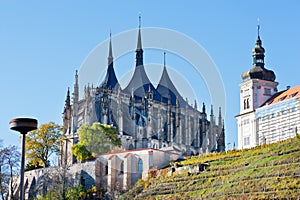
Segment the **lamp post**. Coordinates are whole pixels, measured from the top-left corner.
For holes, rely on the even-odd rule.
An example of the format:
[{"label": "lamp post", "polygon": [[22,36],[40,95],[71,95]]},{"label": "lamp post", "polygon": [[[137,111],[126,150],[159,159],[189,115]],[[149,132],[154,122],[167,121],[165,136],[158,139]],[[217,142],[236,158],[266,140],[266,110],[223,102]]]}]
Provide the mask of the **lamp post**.
[{"label": "lamp post", "polygon": [[20,132],[21,135],[22,133],[22,153],[20,175],[20,200],[24,200],[24,187],[23,189],[24,181],[24,174],[25,156],[25,140],[27,132],[37,129],[37,123],[38,123],[36,119],[26,118],[14,118],[16,119],[12,119],[9,123],[10,125],[10,129]]}]

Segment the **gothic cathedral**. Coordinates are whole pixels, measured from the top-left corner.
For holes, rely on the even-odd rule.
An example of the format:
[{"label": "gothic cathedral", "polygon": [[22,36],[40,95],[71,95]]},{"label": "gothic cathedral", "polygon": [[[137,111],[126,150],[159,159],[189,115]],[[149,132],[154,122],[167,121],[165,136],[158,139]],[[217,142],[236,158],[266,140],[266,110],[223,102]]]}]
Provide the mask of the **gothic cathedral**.
[{"label": "gothic cathedral", "polygon": [[[201,153],[217,151],[225,151],[225,142],[224,123],[221,114],[221,109],[220,107],[217,121],[213,111],[213,105],[210,112],[209,121],[204,103],[200,112],[196,102],[192,105],[182,97],[173,84],[168,74],[166,66],[165,65],[158,86],[154,87],[150,81],[145,71],[143,63],[143,54],[141,28],[138,31],[135,66],[133,75],[126,88],[121,88],[115,73],[114,68],[111,37],[109,44],[109,50],[107,71],[104,79],[100,85],[96,87],[85,86],[83,99],[79,99],[79,87],[77,70],[75,76],[75,82],[72,97],[72,105],[69,90],[68,91],[63,114],[64,131],[69,139],[64,148],[68,153],[68,158],[72,158],[70,147],[78,142],[78,136],[77,131],[79,127],[86,123],[91,124],[95,122],[99,122],[103,124],[109,124],[117,127],[122,143],[122,147],[127,150],[145,148],[161,149],[166,148],[172,149],[180,152],[185,155],[193,155]],[[72,163],[76,160],[72,159]]]}]

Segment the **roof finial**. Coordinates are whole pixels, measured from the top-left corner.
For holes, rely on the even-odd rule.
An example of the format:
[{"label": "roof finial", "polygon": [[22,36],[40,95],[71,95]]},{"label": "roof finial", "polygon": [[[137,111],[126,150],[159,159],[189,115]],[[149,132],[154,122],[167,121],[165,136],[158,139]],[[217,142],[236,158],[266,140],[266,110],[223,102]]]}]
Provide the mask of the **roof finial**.
[{"label": "roof finial", "polygon": [[142,48],[141,33],[141,15],[139,15],[139,24],[138,37],[137,46],[137,50],[141,50]]},{"label": "roof finial", "polygon": [[166,67],[166,52],[164,52],[164,67]]},{"label": "roof finial", "polygon": [[109,45],[109,49],[108,62],[108,66],[111,66],[109,65],[113,64],[112,46],[111,35],[111,30],[110,29],[110,34]]},{"label": "roof finial", "polygon": [[141,27],[141,12],[139,12],[139,30]]},{"label": "roof finial", "polygon": [[258,39],[260,36],[260,19],[258,17],[258,23],[257,27],[258,35]]}]

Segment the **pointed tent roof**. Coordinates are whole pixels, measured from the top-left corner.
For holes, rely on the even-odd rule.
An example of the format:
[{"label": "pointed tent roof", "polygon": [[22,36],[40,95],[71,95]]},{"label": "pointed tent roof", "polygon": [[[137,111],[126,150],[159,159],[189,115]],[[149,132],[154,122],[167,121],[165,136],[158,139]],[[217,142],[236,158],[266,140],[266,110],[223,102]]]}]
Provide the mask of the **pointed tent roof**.
[{"label": "pointed tent roof", "polygon": [[165,59],[165,52],[164,54],[164,67],[163,72],[158,85],[157,87],[157,91],[161,94],[163,103],[167,103],[168,102],[168,98],[170,98],[171,102],[172,105],[176,105],[176,98],[178,99],[180,107],[185,106],[186,104],[186,102],[177,90],[170,78],[166,68]]},{"label": "pointed tent roof", "polygon": [[169,97],[171,99],[171,103],[172,105],[176,105],[176,98],[178,99],[180,107],[185,106],[186,104],[186,102],[177,90],[170,78],[167,71],[166,66],[164,66],[163,72],[158,85],[157,87],[157,91],[161,94],[163,103],[167,103]]},{"label": "pointed tent roof", "polygon": [[108,62],[108,66],[105,78],[104,79],[100,86],[101,87],[117,90],[120,86],[117,79],[113,66],[113,61],[112,48],[111,35],[110,33],[109,49]]},{"label": "pointed tent roof", "polygon": [[150,81],[145,71],[143,63],[143,53],[141,35],[141,29],[139,24],[138,36],[136,54],[136,66],[132,77],[128,84],[123,91],[129,94],[131,94],[133,90],[135,98],[144,98],[149,90],[154,94],[154,100],[160,101],[161,98],[160,95]]}]

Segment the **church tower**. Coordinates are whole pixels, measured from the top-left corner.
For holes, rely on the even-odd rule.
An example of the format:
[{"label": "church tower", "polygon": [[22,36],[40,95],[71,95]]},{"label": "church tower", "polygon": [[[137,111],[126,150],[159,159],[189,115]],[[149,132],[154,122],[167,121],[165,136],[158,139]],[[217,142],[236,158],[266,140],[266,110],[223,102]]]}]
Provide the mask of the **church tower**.
[{"label": "church tower", "polygon": [[256,123],[255,110],[259,107],[274,94],[277,92],[277,87],[278,83],[274,81],[276,77],[273,71],[266,69],[264,60],[265,54],[265,50],[262,46],[262,41],[260,38],[260,27],[258,24],[258,35],[255,46],[252,51],[253,55],[253,67],[248,71],[242,73],[242,77],[243,81],[240,85],[240,114],[236,116],[238,125],[238,148],[241,149],[246,148],[250,148],[258,145],[258,140],[256,128]]}]

